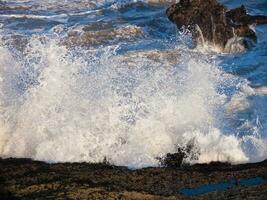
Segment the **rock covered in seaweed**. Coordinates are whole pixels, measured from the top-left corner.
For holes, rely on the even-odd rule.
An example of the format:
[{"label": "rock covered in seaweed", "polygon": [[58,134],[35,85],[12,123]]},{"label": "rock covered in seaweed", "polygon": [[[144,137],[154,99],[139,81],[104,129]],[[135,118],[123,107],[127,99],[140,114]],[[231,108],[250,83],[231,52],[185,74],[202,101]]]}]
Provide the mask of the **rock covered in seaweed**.
[{"label": "rock covered in seaweed", "polygon": [[254,30],[251,29],[250,25],[255,23],[262,24],[267,23],[267,17],[258,15],[259,16],[253,16],[249,15],[243,5],[240,7],[235,9],[229,10],[224,6],[219,3],[215,0],[180,0],[180,2],[171,6],[167,9],[166,13],[170,21],[176,24],[179,29],[183,27],[188,28],[191,32],[195,43],[202,43],[207,42],[220,47],[225,51],[238,51],[237,49],[233,49],[232,44],[235,43],[247,48],[251,45],[252,42],[256,42],[257,39]]},{"label": "rock covered in seaweed", "polygon": [[[22,200],[39,199],[81,199],[100,200],[104,199],[111,200],[115,199],[128,200],[156,200],[197,199],[202,200],[218,198],[219,199],[257,199],[266,200],[267,194],[267,160],[262,162],[253,164],[233,165],[225,163],[219,163],[201,164],[190,166],[180,166],[175,165],[175,155],[173,155],[172,165],[165,167],[149,168],[134,170],[123,167],[110,165],[101,163],[97,164],[83,163],[58,163],[52,164],[26,159],[0,159],[0,199],[18,199]],[[263,179],[262,183],[255,185],[246,186],[238,185],[232,188],[218,191],[207,191],[200,196],[187,196],[180,192],[187,188],[198,188],[210,184],[214,184],[223,183],[235,180],[239,184],[241,180],[258,177]]]}]

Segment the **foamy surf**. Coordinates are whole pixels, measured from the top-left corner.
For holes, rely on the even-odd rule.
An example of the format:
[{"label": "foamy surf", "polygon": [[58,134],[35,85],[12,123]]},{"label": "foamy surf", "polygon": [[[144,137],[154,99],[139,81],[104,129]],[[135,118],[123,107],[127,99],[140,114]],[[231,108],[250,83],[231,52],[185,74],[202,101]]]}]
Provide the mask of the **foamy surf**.
[{"label": "foamy surf", "polygon": [[[35,81],[39,84],[26,86],[24,93],[19,96],[19,91],[14,90],[15,94],[10,94],[15,103],[10,105],[9,112],[16,111],[9,114],[12,130],[6,131],[5,136],[7,141],[2,149],[2,156],[29,157],[39,160],[43,160],[55,162],[75,161],[100,162],[105,158],[114,164],[135,167],[153,166],[158,165],[157,157],[161,157],[170,152],[176,152],[177,145],[184,146],[193,139],[200,153],[198,162],[209,162],[215,160],[237,162],[244,162],[248,160],[241,147],[242,141],[233,135],[227,136],[217,130],[213,111],[214,107],[223,106],[224,98],[215,91],[220,72],[215,66],[188,55],[188,59],[181,65],[165,68],[164,64],[155,62],[141,56],[131,59],[136,65],[128,68],[114,52],[113,48],[104,51],[99,49],[95,52],[86,52],[86,56],[91,56],[94,60],[98,60],[97,64],[85,61],[83,57],[72,57],[70,52],[63,46],[59,46],[57,41],[52,40],[43,46],[36,37],[30,43],[26,60],[39,58],[39,62],[30,67],[28,73],[40,73]],[[14,78],[20,76],[19,71],[10,72]],[[19,61],[14,56],[12,59],[15,65],[19,65]],[[4,81],[7,75],[3,73],[1,77]],[[9,80],[17,84],[18,80]],[[100,53],[100,58],[94,57]],[[19,105],[15,102],[24,102]],[[22,65],[20,70],[24,70]],[[233,150],[236,154],[232,154]]]}]

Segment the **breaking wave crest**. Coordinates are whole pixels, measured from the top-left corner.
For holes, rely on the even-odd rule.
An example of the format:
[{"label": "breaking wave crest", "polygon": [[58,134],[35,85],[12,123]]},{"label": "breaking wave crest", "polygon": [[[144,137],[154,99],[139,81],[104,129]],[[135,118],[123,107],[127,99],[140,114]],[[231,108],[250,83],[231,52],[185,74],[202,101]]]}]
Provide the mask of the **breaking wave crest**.
[{"label": "breaking wave crest", "polygon": [[2,44],[0,48],[0,79],[1,83],[0,94],[0,155],[6,157],[25,157],[52,162],[100,162],[106,159],[110,162],[117,165],[123,165],[136,168],[159,165],[157,157],[162,157],[169,153],[175,153],[178,147],[184,147],[190,143],[194,142],[194,151],[200,155],[196,158],[189,155],[187,162],[227,161],[237,163],[257,159],[245,150],[249,144],[263,153],[264,143],[257,134],[250,134],[250,138],[240,136],[235,132],[228,132],[222,128],[222,124],[228,111],[225,106],[229,104],[229,98],[225,95],[226,87],[234,87],[238,79],[221,71],[215,61],[208,56],[182,48],[175,48],[168,50],[148,50],[120,53],[120,46],[117,45],[86,50],[81,48],[70,49],[64,46],[56,39],[41,38],[32,36],[22,55],[12,48]]}]

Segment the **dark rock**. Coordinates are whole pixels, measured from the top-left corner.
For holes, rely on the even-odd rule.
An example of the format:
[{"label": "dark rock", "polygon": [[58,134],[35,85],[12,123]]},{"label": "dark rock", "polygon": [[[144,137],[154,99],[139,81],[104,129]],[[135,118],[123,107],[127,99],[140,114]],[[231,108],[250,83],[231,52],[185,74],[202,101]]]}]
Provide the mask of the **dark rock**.
[{"label": "dark rock", "polygon": [[253,16],[249,15],[243,5],[239,8],[229,10],[224,6],[219,3],[215,0],[180,0],[180,2],[171,6],[167,9],[166,13],[170,21],[176,24],[179,29],[183,27],[188,28],[191,32],[195,43],[203,43],[204,41],[219,46],[224,50],[231,38],[238,37],[246,39],[241,41],[247,49],[248,45],[247,39],[256,42],[256,35],[254,31],[250,28],[250,25],[255,23],[262,24],[267,23],[267,16]]},{"label": "dark rock", "polygon": [[165,167],[175,168],[179,168],[183,163],[183,161],[186,156],[186,155],[185,151],[184,151],[180,149],[179,149],[177,153],[172,154],[168,153],[164,158],[159,161],[161,161],[161,165]]},{"label": "dark rock", "polygon": [[[0,199],[79,199],[126,199],[124,200],[143,199],[151,200],[160,199],[192,199],[187,196],[184,196],[178,192],[184,188],[196,188],[204,185],[234,180],[238,181],[245,179],[259,177],[263,178],[264,182],[258,185],[248,186],[237,185],[234,189],[217,192],[208,192],[205,194],[197,197],[197,199],[229,199],[231,193],[231,199],[267,199],[267,183],[266,179],[267,173],[267,160],[260,163],[237,165],[232,165],[228,163],[220,163],[200,164],[191,166],[153,167],[144,169],[132,170],[125,167],[115,166],[108,164],[72,163],[66,163],[50,164],[42,162],[33,161],[29,159],[0,159]],[[175,162],[175,155],[171,161]],[[181,158],[178,156],[178,163]]]},{"label": "dark rock", "polygon": [[233,25],[247,25],[255,23],[258,24],[263,24],[267,23],[267,16],[263,16],[259,15],[256,16],[252,16],[248,14],[247,15],[247,11],[244,5],[241,6],[241,7],[230,10],[227,12],[226,13],[226,18],[231,21],[228,22]]},{"label": "dark rock", "polygon": [[197,160],[198,156],[198,152],[194,152],[194,140],[192,140],[184,147],[177,147],[177,152],[175,153],[169,153],[164,157],[159,159],[161,164],[161,166],[171,168],[179,168],[184,166],[188,166],[189,165],[185,162],[184,162],[189,156],[191,161],[191,159]]}]

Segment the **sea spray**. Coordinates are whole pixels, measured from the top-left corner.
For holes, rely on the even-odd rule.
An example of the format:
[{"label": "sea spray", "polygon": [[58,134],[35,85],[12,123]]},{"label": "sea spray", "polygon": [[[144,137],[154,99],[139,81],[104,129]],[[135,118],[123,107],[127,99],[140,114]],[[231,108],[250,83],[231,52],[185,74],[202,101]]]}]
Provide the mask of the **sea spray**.
[{"label": "sea spray", "polygon": [[[42,42],[37,38],[33,37],[27,47],[25,56],[23,61],[18,61],[13,57],[11,62],[22,63],[20,69],[12,72],[12,77],[16,80],[10,80],[10,85],[3,85],[7,91],[12,92],[6,101],[13,101],[14,110],[4,106],[5,113],[10,120],[6,123],[13,129],[3,134],[6,141],[2,149],[2,157],[26,157],[53,162],[77,162],[81,161],[94,162],[101,162],[106,157],[112,164],[136,167],[155,166],[159,164],[157,158],[176,151],[177,146],[184,146],[193,139],[200,154],[198,160],[189,160],[189,162],[209,162],[214,160],[236,162],[243,162],[248,160],[241,147],[242,140],[233,134],[224,135],[216,126],[215,108],[223,107],[226,98],[217,92],[217,85],[221,83],[220,77],[222,73],[213,62],[200,58],[198,54],[180,51],[182,61],[171,66],[163,56],[158,62],[149,56],[142,57],[142,52],[135,52],[140,56],[123,56],[116,53],[117,46],[113,46],[91,50],[76,49],[72,50],[60,45],[59,41],[55,39],[47,39]],[[15,78],[21,76],[20,70],[25,70],[25,63],[29,64],[27,73],[36,75],[25,76],[23,80]],[[24,85],[23,93],[17,96],[21,91],[20,85]],[[2,72],[1,79],[5,78],[6,74]],[[160,51],[152,52],[161,55]],[[30,81],[26,78],[36,78]],[[24,83],[31,83],[26,87]],[[88,61],[86,57],[92,57]],[[132,67],[130,63],[136,63]],[[15,91],[10,90],[15,87]]]}]

